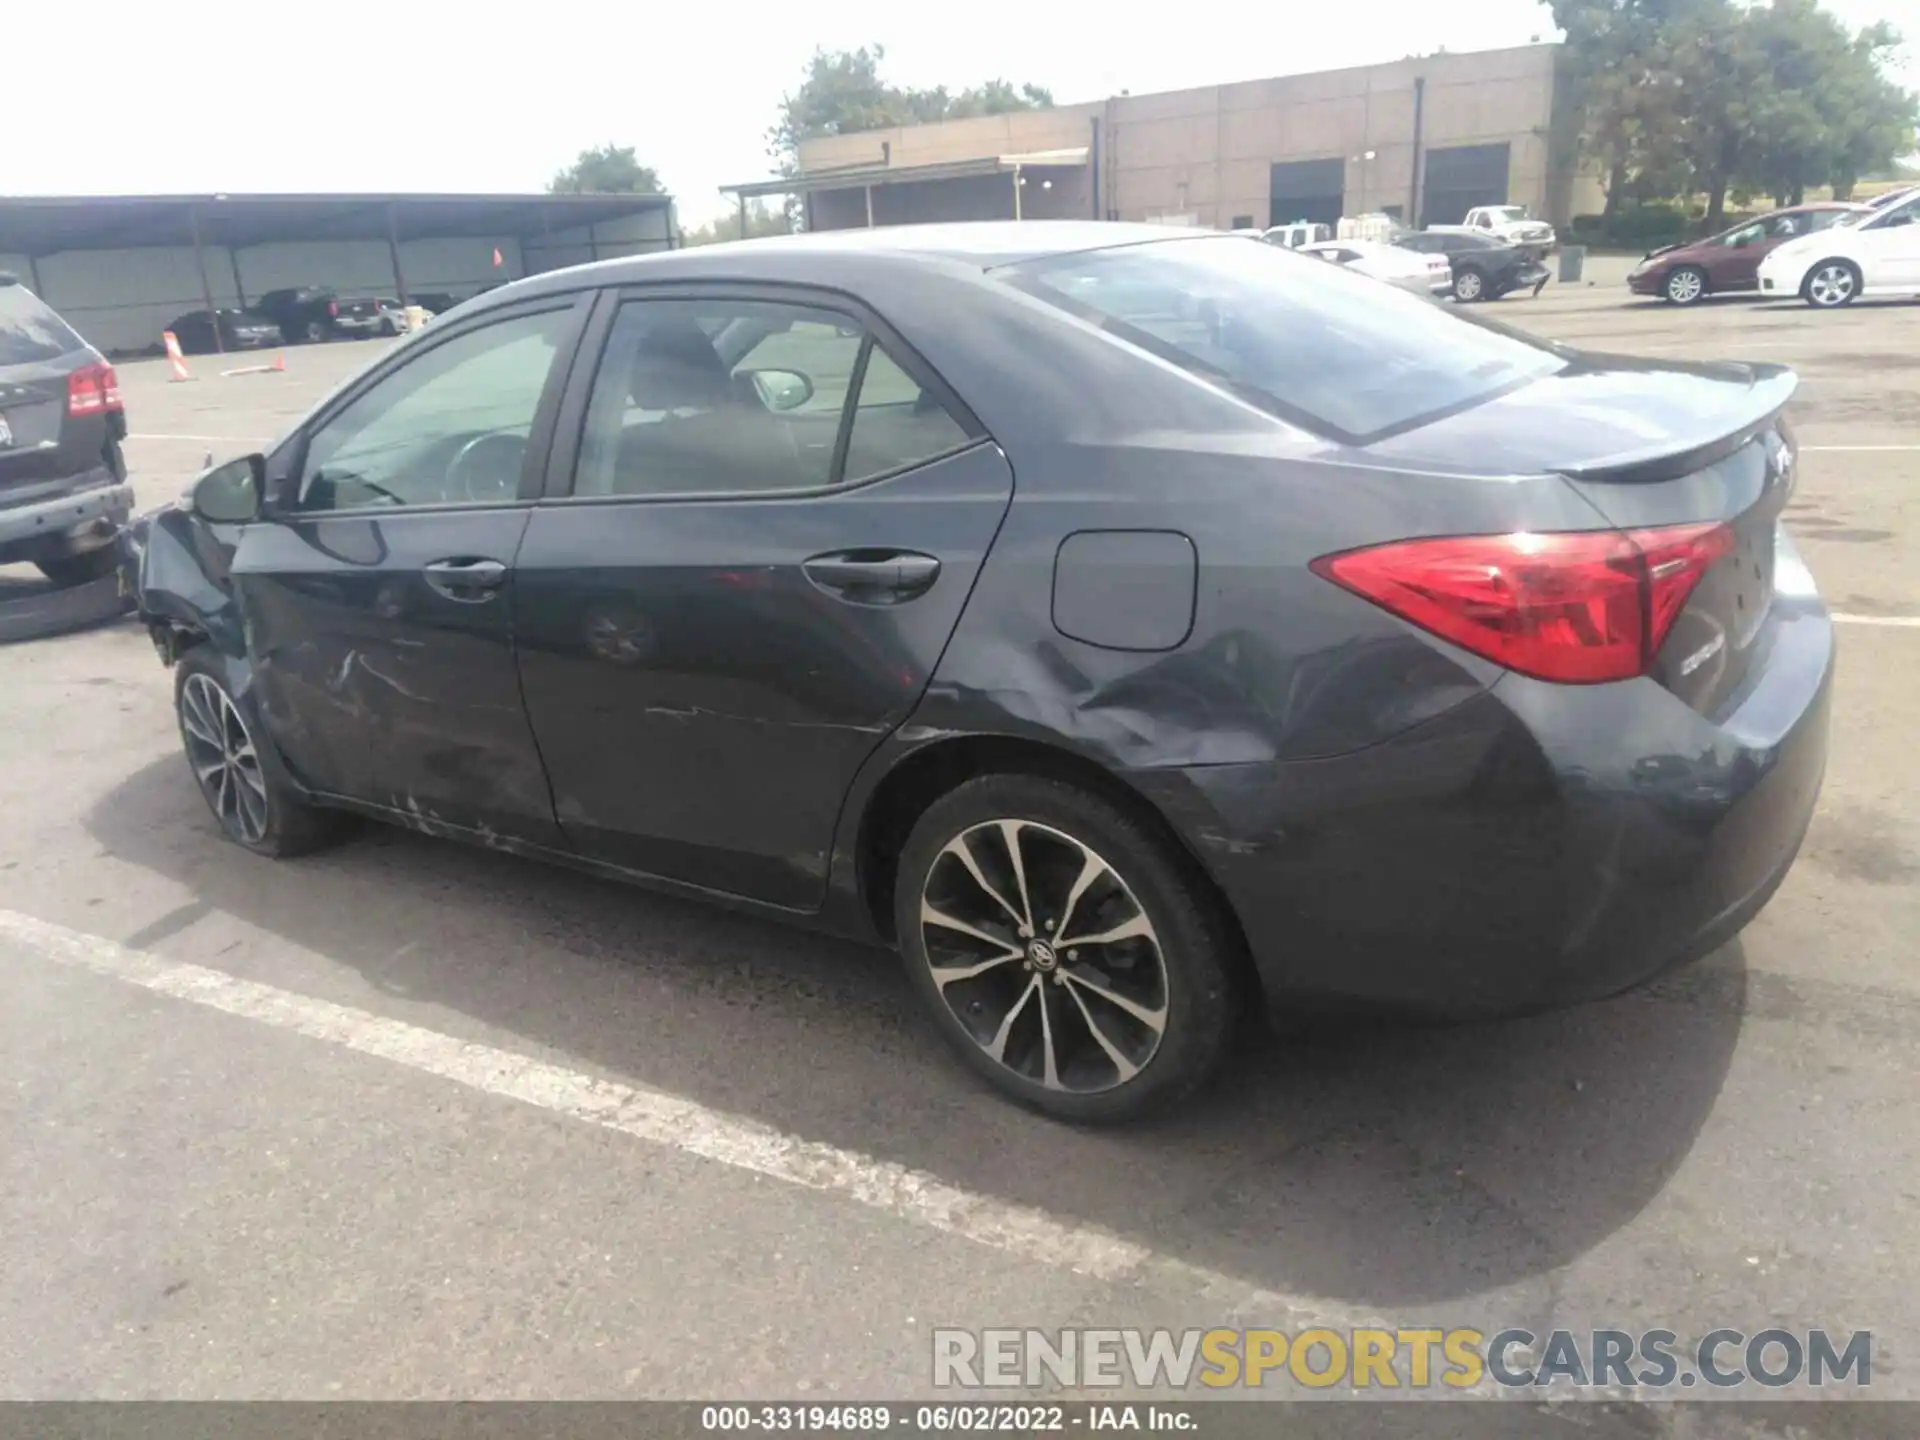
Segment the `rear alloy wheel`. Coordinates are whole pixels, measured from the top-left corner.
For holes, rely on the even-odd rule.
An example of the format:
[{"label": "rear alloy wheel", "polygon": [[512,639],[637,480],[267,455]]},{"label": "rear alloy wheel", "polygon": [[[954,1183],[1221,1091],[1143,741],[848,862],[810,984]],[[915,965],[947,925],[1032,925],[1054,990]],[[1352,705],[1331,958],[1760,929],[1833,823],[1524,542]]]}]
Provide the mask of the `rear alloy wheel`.
[{"label": "rear alloy wheel", "polygon": [[308,321],[304,327],[303,335],[306,342],[315,344],[324,342],[327,337],[326,327],[319,321]]},{"label": "rear alloy wheel", "polygon": [[941,1029],[966,1062],[1012,1098],[1059,1118],[1096,1123],[1130,1119],[1186,1096],[1210,1074],[1226,1049],[1231,1022],[1228,946],[1217,917],[1153,836],[1132,818],[1092,794],[1055,781],[1006,774],[971,781],[934,804],[916,827],[902,854],[896,892],[896,924],[911,975]]},{"label": "rear alloy wheel", "polygon": [[1704,271],[1692,266],[1680,266],[1670,273],[1663,288],[1663,294],[1668,301],[1678,305],[1690,305],[1701,299],[1707,292],[1707,281]]},{"label": "rear alloy wheel", "polygon": [[1453,295],[1456,300],[1465,303],[1475,302],[1483,297],[1485,290],[1484,278],[1478,270],[1471,268],[1464,268],[1456,272],[1453,281]]},{"label": "rear alloy wheel", "polygon": [[201,793],[227,837],[253,852],[276,858],[303,853],[333,838],[343,826],[344,817],[309,806],[268,770],[246,715],[226,688],[218,661],[204,648],[196,647],[181,658],[176,686],[176,710],[186,756]]},{"label": "rear alloy wheel", "polygon": [[1809,274],[1804,287],[1803,294],[1808,303],[1815,308],[1837,308],[1852,303],[1860,291],[1860,276],[1856,267],[1850,262],[1842,260],[1829,260],[1816,265]]}]

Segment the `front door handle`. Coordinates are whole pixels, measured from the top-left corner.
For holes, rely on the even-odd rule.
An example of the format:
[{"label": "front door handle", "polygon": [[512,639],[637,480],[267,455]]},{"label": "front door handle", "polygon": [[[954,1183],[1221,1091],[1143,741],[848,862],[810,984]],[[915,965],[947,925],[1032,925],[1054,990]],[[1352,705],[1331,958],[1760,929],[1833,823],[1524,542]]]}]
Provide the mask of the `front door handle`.
[{"label": "front door handle", "polygon": [[494,559],[461,557],[434,562],[423,566],[423,576],[431,588],[450,599],[468,603],[484,602],[505,584],[509,569],[504,563]]},{"label": "front door handle", "polygon": [[816,587],[842,600],[867,605],[892,605],[918,597],[933,587],[940,571],[940,562],[934,557],[916,552],[888,549],[862,549],[819,555],[802,563],[803,572]]}]

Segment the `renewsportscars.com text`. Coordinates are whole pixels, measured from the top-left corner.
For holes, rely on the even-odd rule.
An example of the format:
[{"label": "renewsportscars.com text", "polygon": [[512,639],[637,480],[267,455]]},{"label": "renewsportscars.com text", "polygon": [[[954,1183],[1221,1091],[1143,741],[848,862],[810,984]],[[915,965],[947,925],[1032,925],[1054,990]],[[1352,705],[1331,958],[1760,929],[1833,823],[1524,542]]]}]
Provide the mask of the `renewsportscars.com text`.
[{"label": "renewsportscars.com text", "polygon": [[1717,1328],[1694,1341],[1683,1341],[1671,1329],[1555,1331],[1542,1335],[1518,1327],[1492,1331],[1411,1327],[1283,1330],[994,1329],[933,1331],[933,1383],[937,1388],[971,1390],[1051,1385],[1072,1389],[1271,1389],[1450,1390],[1570,1387],[1711,1392],[1746,1387],[1868,1387],[1872,1379],[1872,1334],[1864,1331]]}]

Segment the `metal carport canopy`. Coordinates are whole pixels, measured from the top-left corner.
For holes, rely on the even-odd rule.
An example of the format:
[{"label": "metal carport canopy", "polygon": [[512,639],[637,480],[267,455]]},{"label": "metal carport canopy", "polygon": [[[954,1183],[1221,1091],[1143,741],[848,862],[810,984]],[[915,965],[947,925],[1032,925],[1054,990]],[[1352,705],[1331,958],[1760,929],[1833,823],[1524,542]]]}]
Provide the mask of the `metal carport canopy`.
[{"label": "metal carport canopy", "polygon": [[42,257],[70,251],[169,246],[195,241],[234,249],[279,242],[437,238],[525,237],[669,208],[672,199],[665,195],[395,194],[338,194],[27,197],[0,197],[0,252]]}]

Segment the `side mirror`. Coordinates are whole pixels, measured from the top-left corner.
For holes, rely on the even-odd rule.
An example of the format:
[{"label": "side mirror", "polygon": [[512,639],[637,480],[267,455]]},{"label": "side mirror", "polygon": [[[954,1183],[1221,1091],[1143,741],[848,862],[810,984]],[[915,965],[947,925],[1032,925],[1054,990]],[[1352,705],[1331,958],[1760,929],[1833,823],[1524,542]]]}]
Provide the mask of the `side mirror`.
[{"label": "side mirror", "polygon": [[761,369],[748,372],[760,401],[768,410],[778,413],[792,411],[807,403],[816,394],[813,382],[804,374],[794,371],[779,369]]},{"label": "side mirror", "polygon": [[252,454],[208,470],[196,481],[191,491],[190,506],[192,513],[206,521],[223,524],[243,524],[259,519],[265,486],[265,460],[262,455]]}]

